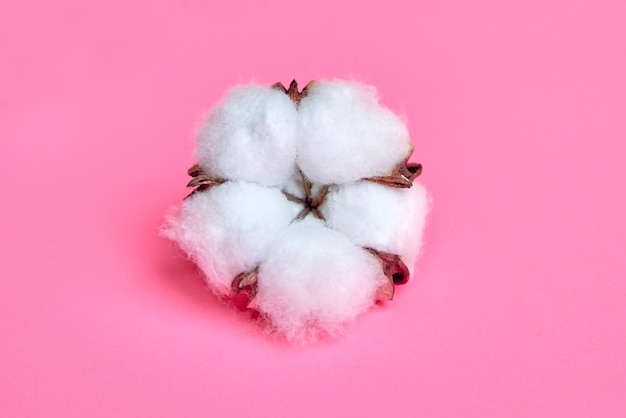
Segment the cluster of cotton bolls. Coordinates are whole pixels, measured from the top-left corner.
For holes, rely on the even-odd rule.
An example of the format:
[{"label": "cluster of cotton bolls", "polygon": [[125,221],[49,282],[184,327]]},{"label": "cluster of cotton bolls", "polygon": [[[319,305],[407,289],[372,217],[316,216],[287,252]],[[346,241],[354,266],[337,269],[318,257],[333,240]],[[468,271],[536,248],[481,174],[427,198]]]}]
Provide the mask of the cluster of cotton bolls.
[{"label": "cluster of cotton bolls", "polygon": [[213,289],[224,295],[244,294],[247,306],[259,312],[275,330],[291,339],[305,338],[321,331],[333,332],[380,300],[392,299],[395,284],[407,282],[419,251],[428,205],[427,192],[415,179],[422,166],[406,162],[413,148],[405,125],[394,113],[380,105],[374,89],[354,82],[338,81],[315,81],[300,92],[294,81],[288,89],[279,84],[269,87],[254,85],[238,86],[231,90],[220,105],[213,109],[200,129],[195,156],[198,162],[189,172],[193,179],[189,185],[197,188],[183,203],[179,212],[168,220],[165,231],[199,266]]}]

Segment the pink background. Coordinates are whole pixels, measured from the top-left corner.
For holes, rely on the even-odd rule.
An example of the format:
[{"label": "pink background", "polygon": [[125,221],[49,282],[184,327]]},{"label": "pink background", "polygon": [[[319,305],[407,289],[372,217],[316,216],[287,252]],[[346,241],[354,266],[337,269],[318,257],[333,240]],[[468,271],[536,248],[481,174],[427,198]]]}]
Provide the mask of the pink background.
[{"label": "pink background", "polygon": [[[0,174],[3,186],[0,225],[0,417],[230,416],[626,417],[626,221],[625,176],[626,138],[626,4],[621,1],[361,1],[300,3],[263,0],[93,2],[5,1],[0,8]],[[262,337],[246,316],[225,308],[205,288],[195,268],[157,233],[165,212],[187,193],[185,171],[192,162],[192,132],[201,116],[234,82],[289,82],[294,76],[303,84],[314,78],[354,77],[378,86],[385,104],[408,117],[418,159],[426,167],[422,179],[432,193],[435,203],[415,281],[398,290],[396,300],[363,316],[341,338],[315,346],[293,347]]]}]

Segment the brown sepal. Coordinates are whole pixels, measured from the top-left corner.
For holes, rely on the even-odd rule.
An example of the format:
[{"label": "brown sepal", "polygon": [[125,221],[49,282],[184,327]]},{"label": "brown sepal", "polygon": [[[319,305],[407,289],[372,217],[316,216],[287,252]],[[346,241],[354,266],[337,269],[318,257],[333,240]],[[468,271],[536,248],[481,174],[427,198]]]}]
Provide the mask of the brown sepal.
[{"label": "brown sepal", "polygon": [[191,192],[186,198],[189,197],[195,193],[203,191],[208,189],[214,186],[224,183],[225,181],[224,179],[207,175],[199,164],[195,164],[189,168],[187,172],[193,179],[188,182],[187,187],[196,189]]},{"label": "brown sepal", "polygon": [[[236,306],[241,310],[250,309],[255,309],[256,305],[256,298],[258,287],[257,281],[258,277],[258,267],[256,269],[238,274],[231,283],[231,297],[234,301]],[[238,295],[244,295],[245,297],[241,306],[237,306],[239,305],[235,299]]]},{"label": "brown sepal", "polygon": [[296,217],[295,220],[302,220],[310,213],[325,222],[325,218],[319,208],[325,201],[329,191],[330,186],[326,185],[321,187],[317,192],[316,195],[313,195],[313,184],[306,178],[302,172],[300,172],[304,194],[303,198],[298,197],[284,191],[283,192],[287,199],[293,202],[303,205],[303,208]]},{"label": "brown sepal", "polygon": [[408,188],[412,187],[413,181],[422,173],[422,165],[418,163],[408,163],[408,159],[403,161],[394,167],[389,174],[383,176],[367,177],[365,180],[390,187],[399,188]]},{"label": "brown sepal", "polygon": [[302,91],[298,91],[298,84],[295,79],[291,81],[288,89],[280,82],[275,83],[272,87],[273,88],[281,91],[288,95],[289,97],[297,107],[302,99],[302,98],[306,97],[308,93],[308,87],[314,82],[311,82],[304,87]]},{"label": "brown sepal", "polygon": [[376,294],[378,300],[391,300],[393,297],[395,285],[401,285],[408,282],[410,273],[406,265],[398,255],[379,251],[372,248],[365,248],[365,250],[369,252],[377,258],[381,262],[384,275],[386,276],[387,280],[378,290],[377,295]]}]

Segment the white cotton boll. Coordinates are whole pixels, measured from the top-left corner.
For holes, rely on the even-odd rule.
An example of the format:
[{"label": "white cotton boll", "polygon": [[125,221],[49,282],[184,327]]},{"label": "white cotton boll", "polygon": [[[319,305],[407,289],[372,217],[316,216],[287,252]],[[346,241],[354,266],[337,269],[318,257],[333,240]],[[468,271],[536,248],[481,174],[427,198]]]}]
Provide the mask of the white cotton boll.
[{"label": "white cotton boll", "polygon": [[357,245],[400,256],[411,272],[422,243],[422,236],[429,204],[427,192],[421,184],[415,182],[411,188],[393,188],[366,181],[361,181],[332,189],[320,209],[326,219],[328,226],[346,236]]},{"label": "white cotton boll", "polygon": [[275,186],[282,183],[294,172],[296,156],[297,112],[293,103],[285,93],[269,87],[250,85],[236,87],[228,93],[223,103],[211,111],[198,136],[197,141],[196,157],[200,165],[209,173],[226,179],[256,182],[263,185]]},{"label": "white cotton boll", "polygon": [[178,242],[181,247],[199,266],[205,274],[208,282],[222,293],[228,293],[233,279],[240,273],[255,269],[265,257],[268,248],[280,232],[287,227],[301,209],[297,204],[288,201],[279,190],[260,186],[252,183],[236,182],[228,182],[191,196],[184,201],[179,215],[169,220],[165,230],[165,235]]},{"label": "white cotton boll", "polygon": [[197,163],[188,172],[192,178],[187,187],[199,187],[183,204],[179,212],[168,219],[163,231],[165,235],[175,241],[203,271],[210,286],[216,293],[230,295],[234,306],[258,311],[271,332],[282,334],[292,341],[309,342],[327,334],[334,334],[378,301],[391,300],[395,285],[407,282],[422,244],[422,235],[429,206],[427,191],[418,183],[410,184],[419,175],[417,165],[401,166],[413,149],[406,126],[398,116],[380,105],[374,88],[346,81],[314,82],[300,92],[295,80],[288,89],[249,85],[232,88],[221,104],[212,110],[198,133],[196,152]]},{"label": "white cotton boll", "polygon": [[332,332],[345,322],[353,319],[374,303],[376,290],[383,280],[380,263],[370,254],[355,245],[342,235],[325,227],[320,221],[309,217],[302,221],[292,223],[279,240],[276,240],[267,258],[259,270],[257,299],[260,310],[266,314],[277,329],[291,339],[299,339],[312,329],[319,329]]},{"label": "white cotton boll", "polygon": [[309,87],[307,96],[300,101],[299,110],[298,166],[311,181],[324,184],[337,184],[355,181],[364,178],[388,174],[396,165],[408,157],[412,147],[406,126],[393,112],[379,105],[375,89],[352,82],[336,81],[332,82],[314,82]]}]

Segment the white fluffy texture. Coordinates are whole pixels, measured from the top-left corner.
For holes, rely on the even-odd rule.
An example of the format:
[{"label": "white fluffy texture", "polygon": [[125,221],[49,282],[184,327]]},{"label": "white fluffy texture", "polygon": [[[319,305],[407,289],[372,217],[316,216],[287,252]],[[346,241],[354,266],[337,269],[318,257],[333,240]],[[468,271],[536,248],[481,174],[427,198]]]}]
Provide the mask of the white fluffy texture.
[{"label": "white fluffy texture", "polygon": [[300,336],[303,329],[322,329],[328,331],[336,330],[343,323],[353,319],[373,304],[376,291],[383,279],[379,262],[370,254],[355,245],[344,236],[324,226],[321,222],[310,217],[302,221],[293,223],[274,244],[267,259],[261,266],[259,273],[258,301],[261,310],[269,316],[279,331],[291,338]]},{"label": "white fluffy texture", "polygon": [[299,115],[298,165],[307,177],[314,182],[325,184],[338,184],[356,181],[363,178],[387,174],[396,165],[407,157],[412,148],[406,126],[393,112],[379,105],[375,89],[355,83],[342,81],[316,82],[309,87],[307,96],[300,101]]},{"label": "white fluffy texture", "polygon": [[294,172],[296,157],[297,113],[295,106],[288,96],[282,92],[268,87],[250,85],[235,88],[230,91],[221,105],[213,109],[200,131],[197,141],[196,157],[199,163],[206,171],[223,178],[234,180],[251,181],[270,186],[281,184]]},{"label": "white fluffy texture", "polygon": [[[390,111],[379,106],[374,89],[349,82],[316,82],[310,86],[309,93],[300,103],[298,110],[285,93],[267,87],[249,86],[234,88],[211,114],[199,134],[196,155],[203,170],[230,181],[195,194],[185,200],[180,213],[167,222],[165,234],[179,244],[202,269],[209,284],[221,293],[230,294],[232,280],[241,273],[259,269],[256,308],[266,316],[274,327],[291,339],[306,339],[312,330],[333,331],[374,304],[378,287],[386,282],[380,261],[362,246],[400,255],[411,270],[419,250],[428,203],[425,189],[416,182],[411,189],[396,189],[358,180],[387,173],[410,154],[411,147],[405,125]],[[304,205],[289,201],[282,191],[301,198],[305,197],[302,178],[297,166],[313,183],[310,198],[316,198],[323,185],[331,185],[326,201],[320,208],[326,219],[326,223],[315,218],[313,211],[302,221],[295,220]]]},{"label": "white fluffy texture", "polygon": [[335,187],[330,191],[324,205],[320,208],[326,219],[328,226],[346,236],[354,243],[360,246],[373,248],[379,251],[400,255],[411,272],[422,241],[422,236],[428,209],[428,197],[425,188],[416,181],[411,188],[405,189],[392,188],[365,181]]},{"label": "white fluffy texture", "polygon": [[210,284],[223,293],[230,293],[232,279],[240,273],[252,270],[262,262],[270,245],[283,229],[287,227],[301,209],[298,205],[288,201],[279,190],[260,186],[252,183],[236,182],[228,182],[203,192],[194,194],[183,202],[180,215],[169,220],[165,230],[166,235],[177,242],[201,268]]}]

